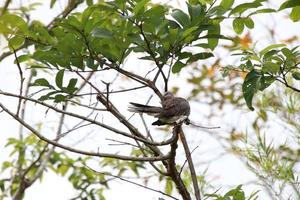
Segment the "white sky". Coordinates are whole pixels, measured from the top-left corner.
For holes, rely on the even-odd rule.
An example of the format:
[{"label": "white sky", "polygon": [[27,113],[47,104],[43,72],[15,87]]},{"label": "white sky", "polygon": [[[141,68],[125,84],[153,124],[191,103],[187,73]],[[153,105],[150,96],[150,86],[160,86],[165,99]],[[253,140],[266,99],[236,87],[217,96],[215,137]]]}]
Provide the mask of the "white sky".
[{"label": "white sky", "polygon": [[[255,178],[244,166],[237,158],[229,154],[214,162],[209,165],[209,171],[216,176],[209,176],[213,185],[217,187],[226,186],[233,187],[252,180]],[[259,41],[256,46],[260,49],[271,42],[270,38],[266,37],[268,28],[275,27],[276,33],[276,40],[279,41],[299,34],[300,27],[298,23],[293,23],[288,19],[283,17],[287,12],[282,12],[278,15],[260,15],[255,18],[255,27],[251,34],[254,41]],[[25,200],[36,200],[40,199],[47,200],[65,200],[74,196],[74,192],[71,186],[65,178],[59,177],[50,172],[46,174],[42,183],[38,181],[31,187],[27,190]],[[187,128],[185,130],[186,136],[192,149],[199,145],[201,146],[200,150],[196,150],[193,156],[195,163],[214,157],[214,155],[223,151],[217,140],[206,131]],[[192,111],[191,118],[197,120],[199,119],[206,123],[210,123],[214,125],[225,124],[229,124],[233,126],[239,124],[244,131],[250,124],[245,124],[253,115],[246,110],[243,110],[232,113],[232,108],[224,108],[223,113],[230,112],[225,118],[214,118],[214,122],[203,119],[204,114],[209,108],[203,106],[195,103],[191,103]],[[107,193],[107,200],[123,199],[140,200],[142,196],[144,200],[158,199],[161,195],[146,190],[118,180]],[[0,62],[0,89],[6,91],[14,92],[18,91],[18,84],[17,67],[12,64],[12,58],[8,58]],[[5,114],[1,113],[0,118],[1,135],[0,144],[1,153],[0,162],[7,160],[9,149],[5,148],[6,138],[17,135],[18,129],[18,124]],[[63,7],[59,2],[53,9],[49,11],[49,5],[42,6],[32,14],[33,18],[39,19],[47,24]],[[149,96],[146,90],[141,92],[137,92],[132,96],[124,95],[122,102],[118,102],[119,107],[123,107],[124,111],[129,101],[136,101],[145,102]],[[101,139],[95,138],[95,133],[85,142],[76,147],[89,148],[96,141],[101,143]],[[27,113],[27,118],[35,122],[41,121],[40,111]],[[0,96],[0,102],[3,103],[14,110],[13,106],[16,105],[14,101]],[[244,186],[247,195],[257,190],[257,186]],[[77,140],[78,135],[70,136],[68,143],[72,143]],[[133,63],[139,67],[146,63],[136,63],[133,59],[128,61],[129,66]],[[175,75],[173,79],[174,86],[182,84]],[[212,133],[214,134],[227,134],[225,129],[221,129]],[[182,8],[184,5],[184,1],[166,1],[175,4],[180,3]],[[189,91],[180,90],[180,95],[187,96]],[[196,169],[199,174],[205,170],[202,166]],[[262,192],[259,199],[268,199]],[[161,137],[157,131],[153,133],[156,137]],[[21,1],[25,5],[29,2],[34,2],[36,1]],[[160,189],[155,182],[151,186]],[[223,51],[215,53],[222,57]],[[283,1],[277,1],[272,1],[278,5]],[[231,27],[231,24],[224,24],[225,27]],[[227,35],[226,31],[232,28],[227,28],[223,34]],[[235,62],[232,58],[226,62]],[[219,191],[223,192],[228,189],[224,188]],[[56,121],[47,117],[48,121]],[[140,120],[136,117],[134,123]],[[150,117],[146,119],[152,120]],[[182,152],[181,148],[178,152]],[[156,130],[151,128],[152,131]]]}]

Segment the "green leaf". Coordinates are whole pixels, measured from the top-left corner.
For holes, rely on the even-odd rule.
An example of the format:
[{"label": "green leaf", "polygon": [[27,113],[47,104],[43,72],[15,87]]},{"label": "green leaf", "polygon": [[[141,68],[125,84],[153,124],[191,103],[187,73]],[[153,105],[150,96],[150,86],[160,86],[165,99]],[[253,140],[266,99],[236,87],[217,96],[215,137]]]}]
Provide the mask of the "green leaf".
[{"label": "green leaf", "polygon": [[179,61],[175,61],[177,62],[173,65],[172,70],[173,73],[177,73],[180,72],[182,68],[186,66],[186,64],[185,64],[178,60]]},{"label": "green leaf", "polygon": [[279,72],[280,68],[280,66],[276,63],[268,62],[264,62],[266,63],[263,63],[262,71],[264,72],[277,73]]},{"label": "green leaf", "polygon": [[190,17],[191,21],[196,20],[202,15],[201,6],[202,5],[197,4],[199,5],[194,5],[187,3],[188,9],[188,10]]},{"label": "green leaf", "polygon": [[293,57],[293,54],[291,50],[287,48],[283,48],[282,50],[281,48],[281,51],[286,58],[290,58]]},{"label": "green leaf", "polygon": [[3,171],[10,167],[14,166],[13,165],[12,163],[8,161],[4,161],[2,164],[2,170],[0,171]]},{"label": "green leaf", "polygon": [[[208,44],[211,50],[214,50],[218,44],[219,40],[218,38],[208,38]],[[208,30],[207,34],[210,35],[220,35],[220,24],[218,23],[219,24],[215,24],[214,29],[210,30]]]},{"label": "green leaf", "polygon": [[13,51],[17,49],[23,45],[25,41],[24,37],[19,36],[16,36],[12,37],[9,41],[9,48]]},{"label": "green leaf", "polygon": [[64,102],[67,100],[67,97],[61,94],[59,94],[55,96],[54,101],[55,102],[57,103]]},{"label": "green leaf", "polygon": [[212,53],[208,52],[201,52],[203,53],[198,53],[193,55],[189,58],[188,63],[194,62],[198,60],[201,60],[209,58],[214,56]]},{"label": "green leaf", "polygon": [[48,81],[44,78],[39,78],[41,79],[36,79],[34,83],[33,82],[32,86],[42,86],[52,88],[52,87]]},{"label": "green leaf", "polygon": [[182,35],[184,38],[190,35],[199,28],[197,27],[199,26],[192,26],[192,27],[185,29],[183,33],[182,34]]},{"label": "green leaf", "polygon": [[12,29],[14,34],[19,30],[23,32],[24,33],[26,33],[28,29],[28,25],[27,24],[22,17],[19,16],[14,14],[6,14],[0,17],[0,22],[1,22],[8,27],[10,27],[10,29]]},{"label": "green leaf", "polygon": [[234,31],[238,34],[241,34],[243,32],[244,28],[244,19],[242,18],[237,18],[233,20],[233,27]]},{"label": "green leaf", "polygon": [[300,80],[300,72],[293,72],[292,75],[294,79],[299,80]]},{"label": "green leaf", "polygon": [[257,8],[263,5],[259,2],[255,1],[256,2],[248,3],[244,3],[239,5],[232,9],[232,10],[229,15],[229,16],[237,13],[240,14],[241,14],[247,10],[248,9],[255,8]]},{"label": "green leaf", "polygon": [[165,192],[170,195],[172,193],[173,189],[173,185],[171,180],[169,179],[166,180]]},{"label": "green leaf", "polygon": [[254,23],[252,19],[248,17],[249,18],[245,18],[244,21],[244,25],[246,25],[249,29],[253,29],[254,27]]},{"label": "green leaf", "polygon": [[5,190],[5,183],[4,185],[5,181],[6,180],[0,180],[0,189],[3,193]]},{"label": "green leaf", "polygon": [[50,4],[50,8],[54,8],[53,7],[56,2],[56,0],[51,0]]},{"label": "green leaf", "polygon": [[60,69],[56,76],[55,81],[58,88],[62,89],[63,87],[63,83],[64,69],[61,70]]},{"label": "green leaf", "polygon": [[93,29],[91,33],[92,36],[98,38],[104,38],[109,39],[113,38],[113,34],[108,30],[104,28],[101,28],[97,27]]},{"label": "green leaf", "polygon": [[229,10],[227,9],[231,8],[232,4],[233,6],[234,0],[222,0],[221,4],[220,2],[220,7],[221,5],[224,9]]},{"label": "green leaf", "polygon": [[60,165],[57,170],[58,173],[63,176],[66,174],[70,167],[66,165]]},{"label": "green leaf", "polygon": [[26,54],[20,56],[18,56],[16,60],[15,58],[14,64],[18,63],[17,62],[17,59],[19,63],[21,63],[26,61],[31,58],[30,57],[30,56]]},{"label": "green leaf", "polygon": [[300,6],[300,1],[298,0],[289,0],[287,1],[282,4],[281,5],[279,9],[279,11],[285,9],[293,7]]},{"label": "green leaf", "polygon": [[215,34],[208,34],[210,35],[206,35],[199,37],[199,39],[208,38],[213,38],[222,39],[229,40],[233,41],[233,39],[229,37],[223,36],[225,35]]},{"label": "green leaf", "polygon": [[257,14],[272,13],[277,11],[274,9],[268,8],[264,8],[266,9],[260,9],[253,12],[248,15],[248,17],[253,15]]},{"label": "green leaf", "polygon": [[294,22],[296,22],[300,20],[300,6],[296,6],[298,7],[294,7],[291,12],[290,17],[290,19]]},{"label": "green leaf", "polygon": [[249,109],[253,111],[254,109],[252,105],[252,100],[254,95],[257,91],[259,89],[261,76],[257,71],[253,70],[247,74],[243,83],[242,88],[243,96]]},{"label": "green leaf", "polygon": [[13,31],[11,29],[6,26],[8,25],[6,25],[2,22],[0,20],[0,34],[6,35],[11,33]]},{"label": "green leaf", "polygon": [[141,8],[142,10],[145,6],[150,0],[143,0],[139,1],[133,9],[133,12],[135,15],[139,13],[140,10],[141,12]]},{"label": "green leaf", "polygon": [[279,50],[276,50],[274,49],[269,51],[263,55],[263,60],[266,61],[274,59],[276,56],[273,55],[278,54]]},{"label": "green leaf", "polygon": [[175,9],[171,14],[172,17],[183,27],[185,27],[189,25],[190,24],[190,20],[188,15],[182,11],[178,9]]},{"label": "green leaf", "polygon": [[72,94],[78,89],[75,87],[77,83],[78,79],[74,78],[70,79],[70,80],[66,89],[67,93]]},{"label": "green leaf", "polygon": [[271,76],[262,76],[260,80],[259,90],[260,90],[262,91],[268,87],[276,80],[275,77]]},{"label": "green leaf", "polygon": [[93,4],[93,0],[86,0],[86,2],[88,6],[92,6]]},{"label": "green leaf", "polygon": [[[224,199],[228,199],[241,200],[245,200],[245,196],[244,192],[241,188],[242,185],[240,185],[236,188],[231,190],[224,195]],[[228,198],[231,197],[233,198]]]},{"label": "green leaf", "polygon": [[273,49],[274,49],[286,46],[285,44],[274,44],[270,45],[265,48],[258,53],[261,55],[261,56],[265,54],[269,51]]}]

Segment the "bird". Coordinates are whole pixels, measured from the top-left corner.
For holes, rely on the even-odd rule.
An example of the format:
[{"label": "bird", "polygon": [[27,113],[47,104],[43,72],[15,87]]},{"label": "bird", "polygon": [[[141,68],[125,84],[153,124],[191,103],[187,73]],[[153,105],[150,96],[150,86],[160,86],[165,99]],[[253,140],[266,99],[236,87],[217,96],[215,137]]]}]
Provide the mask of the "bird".
[{"label": "bird", "polygon": [[162,107],[155,106],[151,106],[137,103],[131,102],[128,108],[128,111],[142,114],[143,113],[153,116],[158,119],[152,123],[152,125],[156,125],[158,126],[170,124],[178,124],[184,122],[188,123],[189,122],[188,118],[190,114],[190,107],[189,102],[185,99],[181,97],[175,97],[174,94],[168,91],[164,93],[161,103]]}]

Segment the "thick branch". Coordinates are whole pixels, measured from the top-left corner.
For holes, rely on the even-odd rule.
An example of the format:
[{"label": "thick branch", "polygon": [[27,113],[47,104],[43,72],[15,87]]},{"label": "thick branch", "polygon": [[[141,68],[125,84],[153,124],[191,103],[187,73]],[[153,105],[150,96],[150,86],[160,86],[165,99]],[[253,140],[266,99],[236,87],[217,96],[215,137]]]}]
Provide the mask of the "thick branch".
[{"label": "thick branch", "polygon": [[186,156],[186,158],[188,162],[191,175],[192,180],[195,193],[196,200],[201,200],[200,191],[198,184],[197,177],[194,166],[190,151],[188,145],[188,144],[183,131],[181,127],[180,128],[179,132],[180,136],[184,149]]},{"label": "thick branch", "polygon": [[168,162],[169,166],[168,167],[168,171],[169,175],[176,185],[177,188],[179,192],[184,200],[191,200],[191,197],[183,181],[180,176],[180,174],[177,169],[176,166],[175,157],[176,159],[176,150],[178,146],[177,144],[179,135],[181,130],[181,125],[179,124],[180,125],[175,125],[173,129],[173,134],[177,135],[176,139],[171,145],[170,158],[169,156]]}]

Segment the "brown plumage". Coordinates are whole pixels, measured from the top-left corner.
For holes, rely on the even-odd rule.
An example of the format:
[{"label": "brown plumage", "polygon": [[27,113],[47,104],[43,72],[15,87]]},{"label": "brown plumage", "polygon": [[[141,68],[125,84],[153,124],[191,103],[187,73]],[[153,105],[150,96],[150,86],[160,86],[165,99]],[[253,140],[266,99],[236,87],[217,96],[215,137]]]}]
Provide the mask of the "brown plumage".
[{"label": "brown plumage", "polygon": [[190,107],[189,102],[185,99],[180,97],[176,97],[170,92],[166,92],[163,97],[163,99],[161,103],[163,107],[151,106],[146,105],[130,102],[130,104],[131,104],[128,109],[129,111],[139,113],[144,113],[155,117],[159,119],[151,124],[153,125],[158,125],[158,126],[162,125],[178,123],[187,120],[188,117],[190,113]]}]

